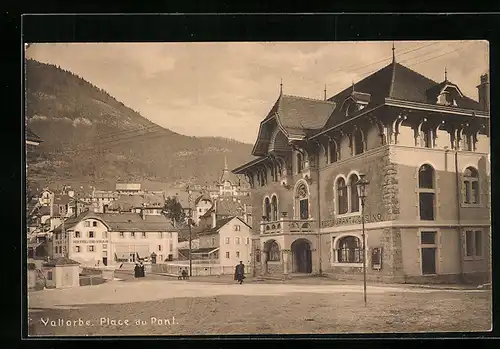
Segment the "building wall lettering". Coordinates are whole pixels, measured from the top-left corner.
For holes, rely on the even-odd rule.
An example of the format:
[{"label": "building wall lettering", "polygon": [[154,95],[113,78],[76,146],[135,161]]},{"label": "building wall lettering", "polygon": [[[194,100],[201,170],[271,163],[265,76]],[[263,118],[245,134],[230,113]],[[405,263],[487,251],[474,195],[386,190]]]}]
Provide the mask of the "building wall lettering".
[{"label": "building wall lettering", "polygon": [[[348,225],[361,224],[362,222],[361,215],[357,215],[355,216],[340,217],[338,218],[329,220],[325,220],[321,222],[321,227],[324,228],[343,225]],[[381,222],[383,219],[382,214],[368,214],[364,216],[365,223]]]}]

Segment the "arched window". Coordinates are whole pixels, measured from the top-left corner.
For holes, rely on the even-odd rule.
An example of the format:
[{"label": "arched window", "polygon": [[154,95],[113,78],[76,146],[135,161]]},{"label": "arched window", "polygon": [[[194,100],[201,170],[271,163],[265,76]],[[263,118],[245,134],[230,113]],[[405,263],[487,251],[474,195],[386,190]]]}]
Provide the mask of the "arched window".
[{"label": "arched window", "polygon": [[301,153],[297,153],[296,159],[297,161],[297,173],[300,173],[303,169],[303,157]]},{"label": "arched window", "polygon": [[363,262],[363,256],[362,245],[360,239],[355,236],[347,236],[340,239],[338,243],[337,255],[338,263],[359,263]]},{"label": "arched window", "polygon": [[277,221],[279,217],[278,216],[278,207],[277,196],[275,195],[273,195],[271,202],[271,220],[273,221]]},{"label": "arched window", "polygon": [[337,196],[338,214],[346,214],[348,211],[348,192],[346,183],[344,179],[343,178],[339,178],[336,185],[337,187]]},{"label": "arched window", "polygon": [[270,221],[271,217],[271,205],[270,201],[268,197],[266,197],[264,201],[264,214],[265,220]]},{"label": "arched window", "polygon": [[357,175],[356,174],[352,174],[349,178],[350,199],[350,212],[359,212],[359,196],[358,192],[357,183],[359,179]]},{"label": "arched window", "polygon": [[304,220],[309,219],[309,194],[307,186],[303,183],[302,183],[297,187],[296,194],[296,206],[298,209],[298,219]]},{"label": "arched window", "polygon": [[434,183],[435,177],[435,172],[432,166],[425,164],[419,168],[418,175],[419,206],[420,218],[422,220],[434,220],[435,212],[435,187]]},{"label": "arched window", "polygon": [[331,163],[335,163],[337,160],[338,162],[337,155],[337,147],[335,142],[334,141],[330,141],[328,150],[329,152],[329,162]]},{"label": "arched window", "polygon": [[354,155],[356,155],[360,154],[364,152],[364,144],[362,131],[360,129],[356,129],[353,134],[353,139]]},{"label": "arched window", "polygon": [[467,167],[463,175],[463,183],[462,202],[465,204],[479,204],[479,176],[478,172],[475,168],[471,167]]},{"label": "arched window", "polygon": [[269,247],[268,256],[268,261],[280,261],[280,250],[278,245],[276,241],[272,241]]}]

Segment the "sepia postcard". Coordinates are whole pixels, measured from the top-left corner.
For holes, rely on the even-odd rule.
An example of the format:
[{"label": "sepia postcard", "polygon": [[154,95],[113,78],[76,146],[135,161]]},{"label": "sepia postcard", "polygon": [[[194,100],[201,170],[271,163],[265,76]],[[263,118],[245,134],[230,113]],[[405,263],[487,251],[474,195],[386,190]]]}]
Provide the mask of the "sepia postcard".
[{"label": "sepia postcard", "polygon": [[487,41],[363,41],[355,42],[55,43],[26,43],[24,52],[27,244],[27,296],[29,337],[66,336],[158,336],[461,332],[484,332],[492,329],[491,258],[491,203],[489,46]]}]

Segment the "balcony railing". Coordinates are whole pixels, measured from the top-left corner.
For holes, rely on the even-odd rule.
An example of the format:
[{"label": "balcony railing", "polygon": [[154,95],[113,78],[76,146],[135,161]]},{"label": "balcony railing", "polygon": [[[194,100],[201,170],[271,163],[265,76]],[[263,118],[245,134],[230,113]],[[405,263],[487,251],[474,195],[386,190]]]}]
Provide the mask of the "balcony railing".
[{"label": "balcony railing", "polygon": [[265,221],[261,222],[261,235],[274,234],[299,233],[315,233],[315,221],[311,219],[305,220],[290,219],[286,218],[282,218],[281,220],[275,221]]}]

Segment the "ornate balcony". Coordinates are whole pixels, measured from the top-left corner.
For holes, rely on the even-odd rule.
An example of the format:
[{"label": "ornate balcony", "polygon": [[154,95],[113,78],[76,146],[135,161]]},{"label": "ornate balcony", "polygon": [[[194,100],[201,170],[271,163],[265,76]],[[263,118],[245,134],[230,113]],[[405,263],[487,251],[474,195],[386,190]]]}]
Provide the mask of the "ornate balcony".
[{"label": "ornate balcony", "polygon": [[261,235],[278,234],[287,234],[291,233],[306,234],[316,233],[315,221],[311,219],[306,220],[290,219],[283,216],[280,220],[276,221],[261,221],[260,231]]}]

